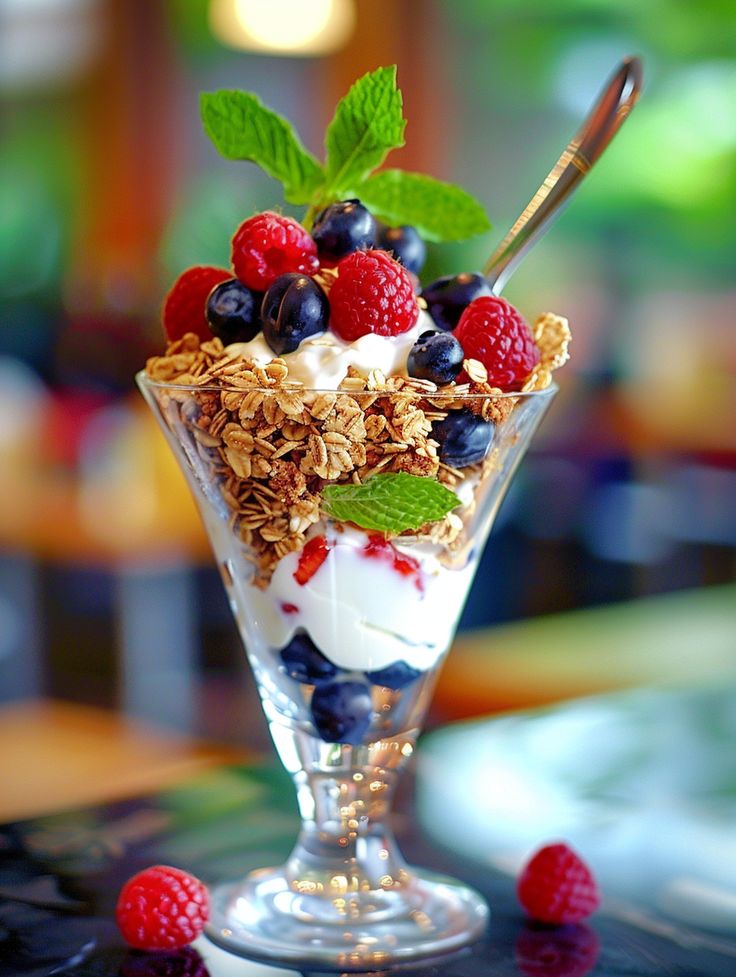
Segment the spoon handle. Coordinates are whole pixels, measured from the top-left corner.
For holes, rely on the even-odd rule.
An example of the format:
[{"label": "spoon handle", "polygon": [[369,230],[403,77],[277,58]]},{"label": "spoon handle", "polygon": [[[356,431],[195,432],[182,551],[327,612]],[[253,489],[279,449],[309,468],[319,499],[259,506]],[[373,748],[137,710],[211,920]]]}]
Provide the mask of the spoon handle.
[{"label": "spoon handle", "polygon": [[609,144],[636,103],[641,89],[642,75],[642,63],[638,57],[628,57],[623,60],[606,85],[579,130],[570,142],[551,171],[506,236],[488,260],[483,271],[495,295],[499,294],[507,281],[527,252],[545,232],[567,203],[577,187]]}]

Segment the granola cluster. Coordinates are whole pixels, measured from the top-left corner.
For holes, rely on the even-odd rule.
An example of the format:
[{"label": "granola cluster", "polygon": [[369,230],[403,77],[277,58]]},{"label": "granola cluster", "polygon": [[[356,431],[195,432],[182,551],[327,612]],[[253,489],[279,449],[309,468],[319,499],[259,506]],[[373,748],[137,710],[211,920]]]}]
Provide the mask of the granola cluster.
[{"label": "granola cluster", "polygon": [[534,368],[522,390],[527,392],[544,389],[552,383],[552,371],[564,365],[569,359],[568,347],[571,340],[571,333],[567,319],[552,313],[546,313],[539,317],[533,326],[533,335],[541,354],[540,361]]},{"label": "granola cluster", "polygon": [[[431,438],[432,424],[445,418],[449,410],[465,408],[497,424],[506,419],[517,401],[489,385],[485,366],[476,360],[465,360],[466,384],[444,390],[427,381],[401,376],[386,377],[376,369],[366,377],[350,368],[337,391],[318,392],[305,389],[301,383],[290,379],[287,363],[279,357],[262,366],[239,354],[229,354],[218,339],[202,342],[191,332],[169,345],[164,355],[149,359],[145,370],[152,380],[172,385],[158,395],[160,403],[172,428],[185,426],[204,465],[208,479],[217,481],[219,494],[230,509],[232,523],[253,556],[256,586],[266,587],[276,565],[287,553],[303,549],[309,527],[320,519],[320,494],[325,483],[350,482],[358,484],[380,472],[402,472],[436,478],[451,488],[474,472],[467,468],[460,471],[440,462],[437,442]],[[536,383],[549,383],[551,364],[565,355],[553,336],[565,334],[557,317],[542,317],[551,325],[537,326],[542,340],[550,327],[554,332],[545,346],[540,343],[546,372],[538,372]],[[464,528],[459,516],[451,512],[445,519],[412,533],[451,546]],[[473,467],[480,476],[493,462],[492,458]]]}]

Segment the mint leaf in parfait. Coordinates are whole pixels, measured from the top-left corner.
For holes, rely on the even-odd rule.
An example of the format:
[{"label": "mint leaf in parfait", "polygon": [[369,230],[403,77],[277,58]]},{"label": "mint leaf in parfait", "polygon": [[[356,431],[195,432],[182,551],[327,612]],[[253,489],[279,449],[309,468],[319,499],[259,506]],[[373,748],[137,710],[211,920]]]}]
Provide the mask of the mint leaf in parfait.
[{"label": "mint leaf in parfait", "polygon": [[339,521],[350,522],[362,528],[393,534],[398,534],[441,519],[460,504],[458,497],[441,483],[430,478],[400,472],[375,475],[363,484],[328,485],[322,491],[322,509],[329,516]]},{"label": "mint leaf in parfait", "polygon": [[428,241],[453,241],[462,240],[489,230],[491,225],[482,205],[463,189],[423,174],[392,169],[373,174],[352,189],[370,211],[392,226],[411,225]]},{"label": "mint leaf in parfait", "polygon": [[281,116],[264,105],[256,95],[238,90],[222,90],[212,93],[202,93],[200,99],[200,111],[205,130],[221,155],[229,159],[248,160],[258,165],[269,175],[283,184],[285,200],[293,204],[305,204],[310,202],[316,191],[324,182],[324,172],[321,163],[304,148],[291,124]]},{"label": "mint leaf in parfait", "polygon": [[391,65],[368,73],[356,81],[338,104],[333,118],[327,129],[325,142],[327,150],[325,200],[329,201],[347,193],[383,161],[390,150],[402,146],[405,126],[402,109],[402,96],[396,85],[396,65]]}]

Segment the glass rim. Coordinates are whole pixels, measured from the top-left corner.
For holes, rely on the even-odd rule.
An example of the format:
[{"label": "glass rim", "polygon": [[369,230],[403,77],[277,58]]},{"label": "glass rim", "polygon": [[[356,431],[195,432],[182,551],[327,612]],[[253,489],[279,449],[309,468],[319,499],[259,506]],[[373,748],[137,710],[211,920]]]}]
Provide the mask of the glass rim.
[{"label": "glass rim", "polygon": [[309,387],[294,381],[294,385],[265,387],[256,385],[247,387],[225,384],[185,384],[169,381],[153,380],[143,368],[135,374],[136,383],[153,389],[192,392],[246,393],[256,392],[272,395],[279,391],[288,390],[302,393],[346,395],[353,397],[363,396],[390,397],[411,395],[421,399],[430,399],[438,397],[461,400],[493,400],[528,398],[539,398],[557,393],[559,389],[558,385],[553,381],[545,388],[529,391],[513,391],[493,393],[472,393],[458,389],[438,388],[434,390],[423,390],[416,388],[397,390],[374,390],[368,389],[354,390],[337,387]]}]

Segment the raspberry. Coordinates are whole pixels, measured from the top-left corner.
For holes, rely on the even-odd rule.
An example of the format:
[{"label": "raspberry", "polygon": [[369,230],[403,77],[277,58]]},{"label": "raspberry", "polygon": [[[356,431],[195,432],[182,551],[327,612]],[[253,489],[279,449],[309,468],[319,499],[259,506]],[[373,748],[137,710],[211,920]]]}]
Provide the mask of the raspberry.
[{"label": "raspberry", "polygon": [[526,977],[586,977],[596,964],[599,952],[599,941],[594,931],[584,924],[572,924],[555,928],[529,923],[519,934],[515,947],[515,961],[518,968]]},{"label": "raspberry", "polygon": [[[488,383],[503,390],[519,390],[541,357],[529,326],[517,310],[502,298],[494,296],[484,296],[471,301],[461,316],[453,334],[460,341],[466,358],[477,359],[488,369]],[[466,376],[462,373],[458,380],[463,383]]]},{"label": "raspberry", "polygon": [[409,273],[383,250],[354,251],[338,264],[339,273],[330,291],[331,327],[344,340],[353,341],[369,333],[385,336],[398,335],[411,329],[417,321],[419,310]]},{"label": "raspberry", "polygon": [[250,289],[263,292],[281,275],[292,272],[310,275],[318,270],[317,246],[306,230],[294,219],[268,211],[249,218],[240,225],[232,240],[232,263],[236,276]]},{"label": "raspberry", "polygon": [[599,894],[595,880],[590,870],[577,854],[562,842],[546,846],[539,850],[526,865],[517,883],[517,893],[520,903],[531,917],[541,922],[552,923],[577,923],[589,915],[599,906]]},{"label": "raspberry", "polygon": [[211,291],[220,283],[232,277],[231,272],[219,268],[207,266],[194,266],[184,271],[177,279],[165,299],[162,311],[162,319],[163,327],[169,341],[180,339],[187,332],[196,333],[202,341],[212,340],[213,336],[206,318],[206,302]]},{"label": "raspberry", "polygon": [[209,916],[209,896],[205,885],[193,876],[179,869],[164,865],[157,865],[140,872],[127,881],[121,890],[116,909],[117,923],[125,940],[134,948],[148,950],[168,950],[182,948],[200,935]]},{"label": "raspberry", "polygon": [[308,582],[325,561],[332,546],[322,534],[311,538],[305,545],[299,557],[297,568],[293,575],[296,582],[303,586]]}]

